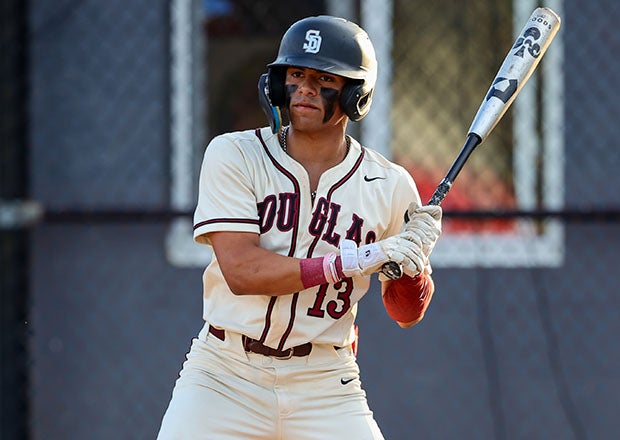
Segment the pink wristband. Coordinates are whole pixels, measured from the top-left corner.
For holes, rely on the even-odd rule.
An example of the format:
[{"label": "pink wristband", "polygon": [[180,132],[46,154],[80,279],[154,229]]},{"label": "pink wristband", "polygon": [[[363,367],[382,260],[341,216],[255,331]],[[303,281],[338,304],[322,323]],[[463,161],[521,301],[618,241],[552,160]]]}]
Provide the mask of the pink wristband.
[{"label": "pink wristband", "polygon": [[334,253],[329,253],[323,257],[309,258],[300,260],[300,273],[302,284],[305,289],[327,283],[334,284],[346,277],[342,273],[342,264],[339,256]]},{"label": "pink wristband", "polygon": [[324,258],[320,257],[315,258],[300,259],[300,271],[301,279],[304,289],[320,285],[327,283],[323,269],[323,262]]}]

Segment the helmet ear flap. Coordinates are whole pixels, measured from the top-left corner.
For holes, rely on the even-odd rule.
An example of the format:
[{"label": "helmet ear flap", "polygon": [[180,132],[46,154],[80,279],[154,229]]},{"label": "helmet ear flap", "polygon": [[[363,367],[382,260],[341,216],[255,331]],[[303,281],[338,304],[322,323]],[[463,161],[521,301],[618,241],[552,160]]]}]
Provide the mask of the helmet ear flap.
[{"label": "helmet ear flap", "polygon": [[272,133],[278,132],[283,123],[283,116],[286,116],[286,112],[282,113],[282,108],[285,104],[286,98],[284,82],[284,78],[279,69],[270,68],[268,73],[262,74],[259,79],[258,86],[258,97],[260,106],[266,115],[269,122]]},{"label": "helmet ear flap", "polygon": [[365,117],[369,110],[372,99],[373,89],[367,90],[361,82],[349,81],[343,88],[341,94],[340,103],[344,113],[348,116],[351,121],[358,121]]},{"label": "helmet ear flap", "polygon": [[270,67],[268,73],[269,97],[271,101],[272,105],[280,107],[284,106],[286,102],[285,79],[286,69],[275,67]]}]

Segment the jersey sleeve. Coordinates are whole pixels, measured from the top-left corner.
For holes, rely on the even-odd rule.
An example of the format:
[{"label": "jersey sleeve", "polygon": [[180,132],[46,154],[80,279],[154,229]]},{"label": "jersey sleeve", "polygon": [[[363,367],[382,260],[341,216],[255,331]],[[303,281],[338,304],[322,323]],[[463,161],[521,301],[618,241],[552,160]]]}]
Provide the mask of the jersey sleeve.
[{"label": "jersey sleeve", "polygon": [[194,240],[199,243],[209,244],[207,233],[217,231],[231,231],[260,233],[257,207],[257,203],[248,163],[243,153],[242,144],[229,135],[222,135],[213,139],[206,149],[201,167],[199,182],[198,201],[194,216]]},{"label": "jersey sleeve", "polygon": [[421,199],[414,180],[407,170],[397,165],[396,168],[399,173],[399,178],[392,197],[390,222],[384,238],[398,234],[401,230],[404,223],[404,216],[411,202],[415,201],[421,205]]}]

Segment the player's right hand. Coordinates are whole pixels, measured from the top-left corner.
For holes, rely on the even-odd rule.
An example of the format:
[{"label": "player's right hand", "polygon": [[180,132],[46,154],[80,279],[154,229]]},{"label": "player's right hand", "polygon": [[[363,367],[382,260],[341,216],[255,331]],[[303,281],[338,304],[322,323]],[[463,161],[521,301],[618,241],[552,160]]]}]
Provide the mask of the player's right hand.
[{"label": "player's right hand", "polygon": [[401,265],[404,273],[412,278],[422,272],[428,263],[428,259],[422,250],[423,244],[419,236],[416,232],[406,230],[401,233],[380,241],[358,247],[354,241],[345,239],[341,241],[340,245],[342,268],[344,275],[348,277],[368,275],[379,271],[384,263],[392,261]]},{"label": "player's right hand", "polygon": [[422,249],[426,257],[429,257],[441,233],[442,229],[441,223],[442,217],[442,210],[440,206],[433,205],[421,206],[417,202],[412,202],[409,206],[407,213],[407,221],[404,226],[403,231],[408,231],[416,235],[422,244]]}]

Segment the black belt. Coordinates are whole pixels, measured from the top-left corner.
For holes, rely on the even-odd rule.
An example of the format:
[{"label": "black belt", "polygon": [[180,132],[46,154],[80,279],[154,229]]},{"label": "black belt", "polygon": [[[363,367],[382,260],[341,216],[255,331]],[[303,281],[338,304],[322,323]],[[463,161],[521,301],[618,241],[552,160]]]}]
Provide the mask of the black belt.
[{"label": "black belt", "polygon": [[[242,341],[245,352],[251,352],[282,359],[290,359],[292,356],[301,357],[309,355],[312,349],[312,345],[310,342],[284,350],[277,350],[263,344],[259,341],[248,337],[242,334]],[[225,339],[225,331],[221,329],[218,329],[210,325],[209,328],[209,332],[217,338],[224,342]]]}]

